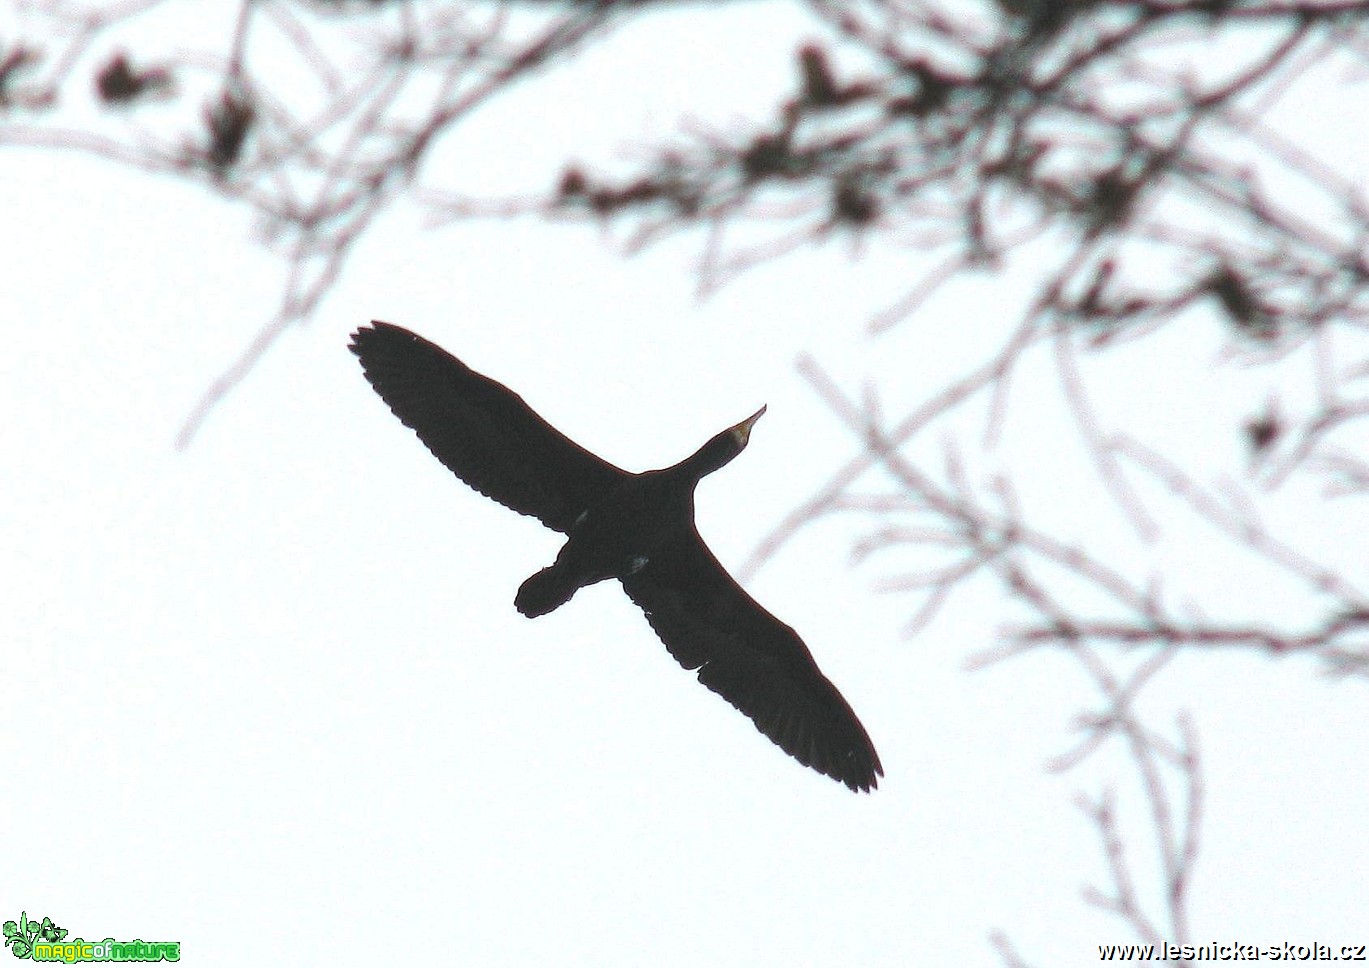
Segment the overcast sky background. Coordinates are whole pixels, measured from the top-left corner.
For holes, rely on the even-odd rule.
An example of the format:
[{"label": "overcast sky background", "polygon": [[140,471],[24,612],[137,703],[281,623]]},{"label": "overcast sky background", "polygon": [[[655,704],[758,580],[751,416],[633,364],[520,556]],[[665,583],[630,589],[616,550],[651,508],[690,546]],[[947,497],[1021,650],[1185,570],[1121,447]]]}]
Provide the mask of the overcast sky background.
[{"label": "overcast sky background", "polygon": [[[367,237],[312,323],[286,335],[180,453],[171,442],[199,397],[275,308],[281,263],[253,243],[249,218],[196,187],[55,153],[8,149],[0,162],[0,209],[18,246],[5,253],[0,394],[6,456],[0,521],[9,551],[0,632],[6,673],[0,728],[9,767],[0,783],[0,920],[47,916],[87,939],[181,940],[186,964],[362,965],[400,954],[443,965],[997,965],[988,934],[1001,929],[1034,965],[1088,965],[1102,943],[1135,939],[1079,898],[1084,882],[1105,883],[1102,853],[1073,796],[1131,782],[1121,757],[1056,777],[1043,764],[1070,745],[1070,717],[1092,700],[1074,666],[1047,655],[967,673],[964,660],[990,643],[999,601],[971,593],[915,640],[899,637],[913,604],[870,591],[882,568],[848,565],[855,524],[834,518],[800,534],[749,585],[755,597],[799,631],[873,736],[888,774],[875,794],[861,797],[795,763],[675,664],[615,583],[588,588],[558,612],[530,623],[511,607],[519,583],[554,557],[559,537],[473,493],[441,467],[370,391],[345,343],[354,327],[376,317],[415,329],[516,391],[573,439],[630,470],[668,465],[766,402],[746,453],[699,488],[699,527],[724,564],[734,567],[856,447],[793,369],[799,353],[813,354],[850,391],[880,379],[897,414],[973,360],[1011,299],[991,281],[952,288],[912,324],[872,341],[864,325],[914,277],[907,253],[831,242],[756,271],[703,303],[694,297],[697,238],[674,241],[624,261],[588,226],[487,222],[426,233],[414,211],[398,210]],[[1308,663],[1226,655],[1182,662],[1152,689],[1151,710],[1192,709],[1207,766],[1206,822],[1192,905],[1197,940],[1362,944],[1368,847],[1365,685],[1322,681]],[[762,114],[792,83],[794,46],[821,33],[788,6],[757,4],[646,16],[582,58],[522,87],[474,120],[453,170],[493,189],[548,185],[565,156],[596,157],[671,130],[682,113],[718,121]],[[1145,397],[1149,439],[1223,461],[1240,457],[1235,429],[1256,396]],[[1215,366],[1223,332],[1212,323],[1115,364],[1117,413],[1154,388],[1146,358],[1182,384]],[[1044,454],[1074,433],[1043,403],[1013,446],[1042,453],[1035,488],[1073,509],[1094,507]],[[1190,420],[1229,410],[1220,452]],[[1214,558],[1213,588],[1231,580]]]}]

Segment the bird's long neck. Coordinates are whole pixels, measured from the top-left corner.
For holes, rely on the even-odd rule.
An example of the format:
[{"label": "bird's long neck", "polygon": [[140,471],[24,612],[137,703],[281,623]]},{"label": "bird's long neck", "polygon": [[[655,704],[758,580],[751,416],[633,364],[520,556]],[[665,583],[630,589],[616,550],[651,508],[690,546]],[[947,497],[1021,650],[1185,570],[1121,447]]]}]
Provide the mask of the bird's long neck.
[{"label": "bird's long neck", "polygon": [[729,438],[724,434],[711,439],[692,455],[672,468],[672,472],[678,475],[679,480],[689,480],[691,487],[704,477],[719,469],[733,459],[737,453],[735,445],[731,446]]}]

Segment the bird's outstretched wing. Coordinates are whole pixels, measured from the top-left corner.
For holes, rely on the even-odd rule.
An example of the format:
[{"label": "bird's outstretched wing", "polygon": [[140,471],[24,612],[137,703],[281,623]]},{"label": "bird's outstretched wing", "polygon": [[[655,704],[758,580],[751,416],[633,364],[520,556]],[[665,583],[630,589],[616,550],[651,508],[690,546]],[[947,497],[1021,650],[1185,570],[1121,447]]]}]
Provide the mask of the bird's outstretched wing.
[{"label": "bird's outstretched wing", "polygon": [[859,791],[874,789],[883,771],[877,752],[854,711],[819,668],[798,634],[759,605],[734,581],[695,532],[690,538],[648,560],[639,571],[619,579],[628,595],[644,612],[648,621],[675,659],[687,669],[698,670],[698,679],[754,721],[757,729],[800,762]]},{"label": "bird's outstretched wing", "polygon": [[367,380],[403,423],[414,430],[431,452],[456,475],[479,492],[520,513],[535,516],[550,528],[568,533],[578,515],[598,497],[629,474],[583,448],[552,427],[509,388],[474,371],[441,348],[404,328],[377,321],[353,334],[349,349],[359,357]]}]

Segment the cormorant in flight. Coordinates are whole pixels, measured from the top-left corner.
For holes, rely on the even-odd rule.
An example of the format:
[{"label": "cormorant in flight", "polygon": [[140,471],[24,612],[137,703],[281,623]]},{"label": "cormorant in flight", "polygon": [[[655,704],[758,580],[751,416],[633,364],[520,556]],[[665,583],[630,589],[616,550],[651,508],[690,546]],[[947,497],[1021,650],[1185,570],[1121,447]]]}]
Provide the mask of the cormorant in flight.
[{"label": "cormorant in flight", "polygon": [[568,536],[554,563],[524,581],[513,603],[526,617],[540,616],[566,603],[580,587],[617,578],[674,658],[753,721],[757,729],[800,762],[857,790],[873,790],[884,771],[870,739],[848,703],[820,670],[798,634],[755,602],[722,567],[701,538],[694,523],[694,490],[700,479],[731,461],[746,445],[753,425],[766,408],[715,436],[691,456],[669,468],[638,473],[626,472],[584,449],[553,428],[507,387],[474,371],[436,345],[400,327],[379,321],[358,329],[349,345],[377,393],[441,462],[475,490]]}]

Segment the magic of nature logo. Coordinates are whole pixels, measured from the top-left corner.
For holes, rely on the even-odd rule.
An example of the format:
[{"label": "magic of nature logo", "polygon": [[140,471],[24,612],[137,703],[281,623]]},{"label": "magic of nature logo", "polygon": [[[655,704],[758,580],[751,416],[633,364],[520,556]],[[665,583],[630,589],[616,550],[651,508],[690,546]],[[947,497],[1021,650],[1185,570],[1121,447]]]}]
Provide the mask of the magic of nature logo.
[{"label": "magic of nature logo", "polygon": [[146,942],[140,939],[119,942],[110,937],[100,941],[87,941],[80,937],[67,941],[69,931],[57,925],[47,916],[40,921],[28,919],[26,912],[22,912],[19,921],[5,921],[3,925],[4,944],[16,958],[70,964],[78,962],[147,962],[180,960],[180,942]]}]

